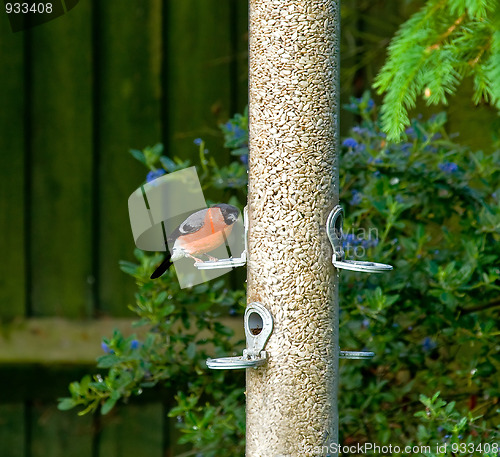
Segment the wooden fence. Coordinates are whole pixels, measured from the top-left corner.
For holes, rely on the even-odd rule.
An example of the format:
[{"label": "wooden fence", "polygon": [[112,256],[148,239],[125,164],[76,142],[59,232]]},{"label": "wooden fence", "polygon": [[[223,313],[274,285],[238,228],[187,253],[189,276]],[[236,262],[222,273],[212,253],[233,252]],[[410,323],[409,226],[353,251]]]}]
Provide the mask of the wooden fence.
[{"label": "wooden fence", "polygon": [[[28,316],[59,316],[81,318],[104,314],[127,315],[126,304],[130,301],[134,287],[117,268],[117,260],[131,257],[133,245],[128,217],[127,200],[130,193],[144,181],[146,170],[127,153],[130,148],[140,148],[162,141],[171,156],[192,157],[198,152],[192,142],[196,135],[214,141],[218,121],[226,120],[232,112],[246,104],[246,1],[202,0],[130,2],[117,1],[93,2],[82,0],[76,8],[56,20],[28,31],[12,34],[5,16],[1,18],[0,53],[2,65],[0,96],[3,105],[0,115],[0,186],[2,197],[0,211],[1,250],[7,260],[0,265],[0,300],[3,317]],[[221,142],[213,141],[215,149]]]},{"label": "wooden fence", "polygon": [[[119,259],[133,260],[133,242],[128,217],[127,198],[144,180],[146,171],[127,151],[163,141],[168,155],[194,159],[198,151],[191,141],[198,136],[206,139],[211,151],[217,153],[222,143],[217,125],[247,104],[247,4],[245,0],[195,0],[101,1],[81,0],[73,10],[53,21],[24,32],[12,33],[6,14],[0,16],[0,253],[0,321],[4,323],[0,346],[0,455],[12,457],[109,457],[174,455],[177,450],[169,444],[173,428],[166,417],[166,400],[152,398],[138,405],[130,405],[104,418],[79,417],[73,412],[57,412],[55,398],[66,395],[68,383],[92,367],[91,362],[99,353],[100,338],[117,326],[127,329],[131,315],[126,306],[134,301],[135,283],[117,268]],[[85,355],[67,348],[88,347]]]},{"label": "wooden fence", "polygon": [[[218,125],[247,104],[247,0],[81,0],[76,7],[58,19],[24,32],[12,33],[6,14],[0,17],[0,253],[0,457],[87,457],[168,456],[177,454],[172,423],[165,417],[170,399],[151,396],[140,404],[130,405],[106,417],[78,417],[72,412],[57,412],[55,398],[66,395],[68,383],[91,369],[100,349],[100,337],[110,334],[115,326],[129,332],[131,316],[126,306],[134,300],[134,281],[118,269],[118,260],[132,260],[133,242],[128,217],[127,198],[144,180],[146,170],[128,154],[128,150],[162,142],[168,155],[196,160],[197,149],[191,141],[202,136],[213,153],[224,162]],[[372,45],[370,36],[382,32],[389,38],[406,13],[406,2],[399,2],[400,17],[394,15],[394,2],[345,0],[344,4],[343,98],[366,87],[386,53],[381,40],[371,63],[358,56]],[[467,94],[449,109],[458,127],[475,125],[475,142],[489,137],[479,133],[488,114],[472,112]],[[349,126],[349,114],[343,113],[343,131]]]}]

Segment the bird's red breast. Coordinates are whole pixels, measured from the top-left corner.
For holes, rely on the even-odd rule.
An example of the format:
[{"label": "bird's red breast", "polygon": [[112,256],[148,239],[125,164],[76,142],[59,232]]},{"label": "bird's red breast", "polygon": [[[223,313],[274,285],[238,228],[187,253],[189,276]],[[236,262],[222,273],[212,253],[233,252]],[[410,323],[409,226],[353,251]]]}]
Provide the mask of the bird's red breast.
[{"label": "bird's red breast", "polygon": [[192,255],[206,253],[211,251],[222,245],[232,229],[232,225],[227,225],[220,210],[217,206],[212,208],[208,208],[201,228],[194,233],[182,235],[177,238],[176,243],[179,247]]}]

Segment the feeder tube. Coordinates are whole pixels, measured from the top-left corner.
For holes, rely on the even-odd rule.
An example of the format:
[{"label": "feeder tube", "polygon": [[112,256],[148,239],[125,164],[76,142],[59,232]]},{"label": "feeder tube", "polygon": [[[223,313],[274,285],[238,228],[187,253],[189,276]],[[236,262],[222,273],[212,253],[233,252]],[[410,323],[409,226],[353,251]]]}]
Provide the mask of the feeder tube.
[{"label": "feeder tube", "polygon": [[275,327],[265,347],[269,361],[261,367],[247,369],[246,401],[247,405],[247,457],[296,457],[336,455],[335,446],[338,440],[337,390],[338,386],[338,273],[332,265],[332,251],[325,229],[328,214],[338,202],[338,131],[340,4],[335,0],[249,0],[249,7],[249,220],[248,303],[260,302],[272,313]]}]

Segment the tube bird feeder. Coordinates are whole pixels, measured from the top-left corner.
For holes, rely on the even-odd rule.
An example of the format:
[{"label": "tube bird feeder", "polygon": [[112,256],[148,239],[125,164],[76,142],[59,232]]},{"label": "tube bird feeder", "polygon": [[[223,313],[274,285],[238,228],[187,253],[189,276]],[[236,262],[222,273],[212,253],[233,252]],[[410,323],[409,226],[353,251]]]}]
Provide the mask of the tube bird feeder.
[{"label": "tube bird feeder", "polygon": [[249,168],[248,303],[261,303],[270,313],[274,321],[273,330],[266,345],[267,363],[256,369],[247,369],[247,457],[308,456],[335,455],[327,450],[338,441],[337,397],[339,348],[338,341],[338,272],[331,263],[332,248],[325,229],[328,215],[338,203],[338,135],[340,6],[338,0],[249,0]]}]

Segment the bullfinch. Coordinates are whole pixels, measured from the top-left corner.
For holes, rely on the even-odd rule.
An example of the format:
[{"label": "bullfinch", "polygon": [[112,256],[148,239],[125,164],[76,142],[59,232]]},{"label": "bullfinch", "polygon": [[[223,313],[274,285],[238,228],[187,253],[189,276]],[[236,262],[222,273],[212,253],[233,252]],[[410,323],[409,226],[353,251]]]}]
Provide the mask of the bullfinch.
[{"label": "bullfinch", "polygon": [[216,204],[209,208],[200,210],[192,214],[183,221],[172,233],[167,239],[169,246],[173,246],[171,253],[167,252],[164,260],[156,269],[151,276],[151,279],[155,279],[164,274],[174,261],[184,257],[190,257],[198,262],[202,262],[195,255],[205,254],[211,260],[218,260],[207,254],[223,244],[226,237],[230,234],[233,225],[238,218],[239,212],[238,208],[228,204]]}]

